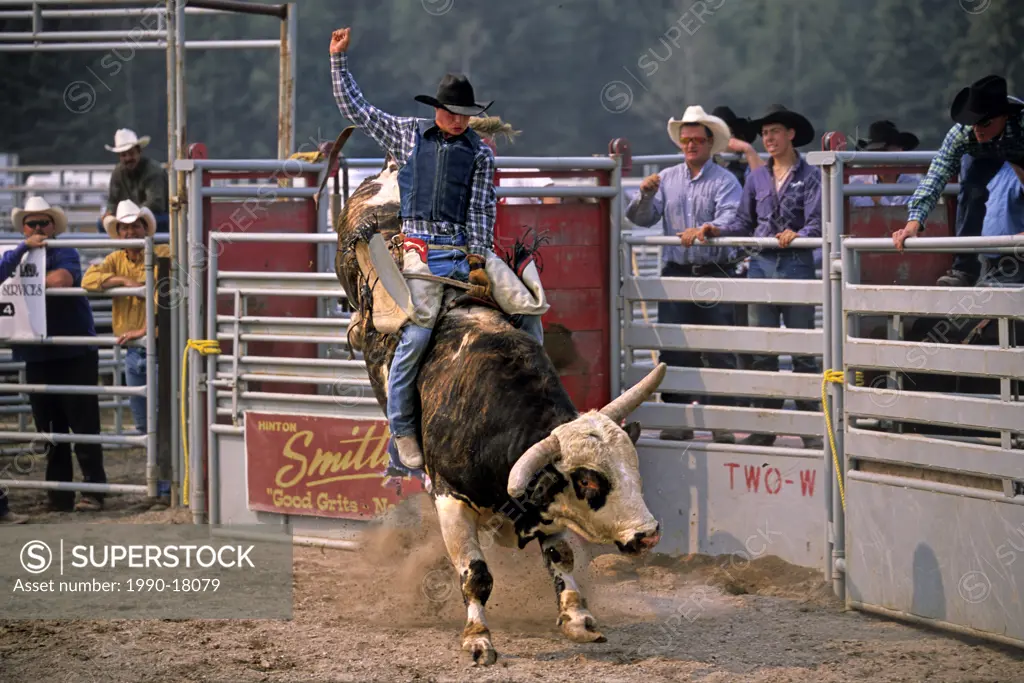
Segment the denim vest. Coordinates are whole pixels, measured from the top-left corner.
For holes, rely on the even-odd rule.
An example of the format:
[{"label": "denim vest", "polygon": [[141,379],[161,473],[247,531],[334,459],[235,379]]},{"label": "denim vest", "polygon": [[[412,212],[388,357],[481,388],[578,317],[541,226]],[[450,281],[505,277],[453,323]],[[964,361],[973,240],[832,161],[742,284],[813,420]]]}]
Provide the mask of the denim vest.
[{"label": "denim vest", "polygon": [[478,135],[469,128],[459,136],[445,140],[443,132],[432,121],[426,120],[419,123],[415,146],[407,162],[399,172],[398,177],[401,199],[401,218],[437,222],[443,221],[465,226],[467,219],[475,157],[482,142]]}]

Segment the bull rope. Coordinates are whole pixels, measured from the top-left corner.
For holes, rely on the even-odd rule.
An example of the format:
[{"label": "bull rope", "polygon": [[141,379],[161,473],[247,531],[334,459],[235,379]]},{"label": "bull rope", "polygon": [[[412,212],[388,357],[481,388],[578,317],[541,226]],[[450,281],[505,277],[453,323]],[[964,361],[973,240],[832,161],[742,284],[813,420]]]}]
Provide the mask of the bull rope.
[{"label": "bull rope", "polygon": [[181,433],[184,456],[184,474],[182,486],[182,505],[189,506],[189,479],[190,471],[189,466],[188,433],[186,426],[186,384],[189,350],[193,349],[202,355],[219,355],[221,351],[218,340],[198,340],[188,339],[183,353],[180,397]]}]

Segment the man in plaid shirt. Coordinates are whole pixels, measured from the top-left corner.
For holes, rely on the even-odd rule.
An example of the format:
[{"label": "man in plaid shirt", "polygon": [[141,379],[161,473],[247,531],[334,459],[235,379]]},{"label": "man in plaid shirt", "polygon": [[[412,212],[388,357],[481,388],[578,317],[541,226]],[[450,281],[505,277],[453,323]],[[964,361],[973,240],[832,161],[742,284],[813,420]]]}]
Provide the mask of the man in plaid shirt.
[{"label": "man in plaid shirt", "polygon": [[[346,65],[350,28],[333,31],[330,47],[333,89],[341,113],[371,136],[400,166],[398,177],[401,199],[401,215],[406,251],[413,249],[428,266],[431,274],[473,284],[470,295],[482,298],[491,295],[491,284],[485,270],[487,253],[492,250],[496,205],[494,181],[495,161],[493,152],[469,126],[470,117],[484,113],[492,103],[476,104],[472,87],[464,76],[449,74],[442,79],[435,97],[420,95],[415,100],[435,107],[435,120],[392,116],[367,103]],[[422,327],[411,320],[402,328],[388,377],[387,418],[400,461],[407,468],[422,468],[423,458],[417,437],[416,413],[418,402],[415,382],[420,361],[431,338],[433,321]],[[521,315],[521,328],[543,343],[543,332],[539,315]]]},{"label": "man in plaid shirt", "polygon": [[[995,75],[990,75],[961,90],[951,106],[951,117],[955,124],[948,132],[927,173],[908,203],[908,221],[905,227],[893,234],[894,244],[901,252],[906,239],[922,233],[925,220],[936,204],[947,182],[958,169],[962,169],[961,188],[957,205],[956,236],[980,236],[985,215],[989,183],[1005,162],[1009,162],[1019,177],[1024,181],[1024,106],[1018,100],[1008,97],[1006,79]],[[981,264],[976,253],[957,254],[951,269],[937,281],[937,286],[972,286],[979,279]]]}]

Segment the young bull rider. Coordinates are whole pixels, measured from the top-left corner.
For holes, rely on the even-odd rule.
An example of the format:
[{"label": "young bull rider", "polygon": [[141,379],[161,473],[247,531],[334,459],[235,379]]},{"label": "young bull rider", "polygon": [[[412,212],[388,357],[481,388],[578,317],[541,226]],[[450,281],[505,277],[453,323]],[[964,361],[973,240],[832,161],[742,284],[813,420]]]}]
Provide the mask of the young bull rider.
[{"label": "young bull rider", "polygon": [[[484,113],[492,103],[477,104],[472,86],[464,76],[449,73],[441,81],[435,97],[420,95],[415,100],[435,107],[434,120],[389,115],[366,102],[346,64],[351,29],[345,27],[333,32],[330,47],[334,96],[343,115],[370,135],[400,166],[398,177],[406,270],[415,270],[417,257],[432,275],[470,283],[469,296],[484,298],[491,296],[492,279],[487,272],[503,263],[492,251],[496,204],[493,152],[469,126],[470,117]],[[400,338],[388,375],[387,418],[401,464],[409,468],[422,468],[423,456],[417,437],[416,415],[418,400],[416,378],[420,362],[431,338],[443,291],[441,284],[420,282],[410,287],[417,299],[417,309],[430,311],[423,317],[413,318],[400,330]],[[520,315],[521,328],[543,343],[543,333],[539,315]]]}]

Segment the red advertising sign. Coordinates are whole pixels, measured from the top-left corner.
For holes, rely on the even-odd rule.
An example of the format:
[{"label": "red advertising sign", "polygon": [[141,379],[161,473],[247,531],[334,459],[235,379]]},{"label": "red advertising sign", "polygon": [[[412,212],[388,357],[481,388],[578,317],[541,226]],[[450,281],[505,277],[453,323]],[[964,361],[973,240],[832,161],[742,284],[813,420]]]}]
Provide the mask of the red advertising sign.
[{"label": "red advertising sign", "polygon": [[245,417],[245,441],[248,505],[249,509],[283,514],[354,519],[368,519],[384,514],[402,499],[425,490],[419,478],[406,477],[401,480],[400,493],[394,486],[385,486],[385,472],[389,458],[387,451],[390,436],[386,420],[295,415],[246,411]]}]

